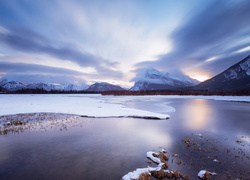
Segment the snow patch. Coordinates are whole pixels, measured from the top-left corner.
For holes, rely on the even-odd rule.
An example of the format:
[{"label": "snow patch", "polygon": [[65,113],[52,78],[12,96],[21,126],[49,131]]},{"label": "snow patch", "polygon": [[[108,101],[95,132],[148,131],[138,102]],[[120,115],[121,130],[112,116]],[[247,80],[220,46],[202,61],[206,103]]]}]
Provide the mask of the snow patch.
[{"label": "snow patch", "polygon": [[[144,173],[149,173],[149,175],[151,175],[151,171],[159,171],[161,170],[163,165],[165,164],[161,162],[160,158],[156,157],[154,157],[154,154],[158,156],[159,156],[159,154],[155,152],[151,151],[150,151],[146,153],[147,157],[154,162],[158,164],[158,166],[156,167],[149,167],[149,166],[146,168],[139,168],[132,172],[130,172],[122,177],[123,180],[125,180],[138,179],[141,174]],[[163,171],[171,173],[170,172],[169,170],[165,170]]]},{"label": "snow patch", "polygon": [[217,174],[213,172],[209,172],[205,170],[201,170],[198,174],[197,176],[202,179],[205,175],[207,173],[211,175],[217,175]]},{"label": "snow patch", "polygon": [[158,164],[161,164],[161,160],[157,157],[153,156],[156,155],[158,156],[159,154],[152,151],[148,151],[150,152],[147,152],[147,157],[153,161],[154,162]]},{"label": "snow patch", "polygon": [[226,79],[235,79],[238,75],[236,71],[232,69],[229,70],[223,74]]}]

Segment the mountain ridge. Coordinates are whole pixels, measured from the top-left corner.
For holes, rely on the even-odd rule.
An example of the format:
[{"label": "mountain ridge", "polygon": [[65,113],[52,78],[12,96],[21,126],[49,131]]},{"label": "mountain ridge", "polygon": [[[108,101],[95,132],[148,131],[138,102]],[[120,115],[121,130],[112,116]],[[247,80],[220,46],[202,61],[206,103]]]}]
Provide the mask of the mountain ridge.
[{"label": "mountain ridge", "polygon": [[88,91],[98,92],[111,91],[121,91],[126,90],[122,88],[122,87],[118,85],[114,85],[104,82],[100,82],[102,83],[96,83],[92,85],[88,88],[85,90]]},{"label": "mountain ridge", "polygon": [[218,91],[233,91],[250,90],[250,55],[249,55],[237,63],[231,66],[224,71],[217,75],[207,80],[192,88],[193,90],[197,90]]},{"label": "mountain ridge", "polygon": [[5,80],[0,81],[0,87],[8,91],[15,91],[25,89],[42,89],[48,91],[54,90],[67,91],[77,91],[84,90],[88,88],[88,85],[84,84],[83,84],[79,86],[72,84],[64,85],[53,83],[45,83],[41,82],[35,83],[32,82],[28,83],[23,83],[18,81],[3,79]]}]

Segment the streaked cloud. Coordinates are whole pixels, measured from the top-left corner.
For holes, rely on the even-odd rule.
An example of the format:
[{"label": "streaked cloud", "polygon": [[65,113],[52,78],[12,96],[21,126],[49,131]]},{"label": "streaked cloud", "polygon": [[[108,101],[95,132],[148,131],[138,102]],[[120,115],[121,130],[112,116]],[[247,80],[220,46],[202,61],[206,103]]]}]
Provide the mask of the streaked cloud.
[{"label": "streaked cloud", "polygon": [[[134,77],[137,69],[149,67],[176,74],[182,73],[195,77],[213,76],[239,60],[250,50],[250,26],[248,18],[250,14],[250,2],[246,0],[236,1],[232,0],[210,1],[203,0],[171,1],[149,1],[135,0],[119,1],[113,0],[105,1],[95,0],[91,1],[83,0],[62,1],[58,0],[44,1],[12,0],[13,1],[3,0],[0,3],[0,63],[5,64],[1,69],[2,77],[13,77],[26,73],[26,78],[36,73],[27,70],[31,67],[36,67],[37,74],[44,76],[49,75],[53,76],[53,70],[55,76],[61,76],[63,72],[73,79],[79,77],[91,82],[104,81],[129,84]],[[12,65],[14,70],[20,65],[19,72],[10,71]]]}]

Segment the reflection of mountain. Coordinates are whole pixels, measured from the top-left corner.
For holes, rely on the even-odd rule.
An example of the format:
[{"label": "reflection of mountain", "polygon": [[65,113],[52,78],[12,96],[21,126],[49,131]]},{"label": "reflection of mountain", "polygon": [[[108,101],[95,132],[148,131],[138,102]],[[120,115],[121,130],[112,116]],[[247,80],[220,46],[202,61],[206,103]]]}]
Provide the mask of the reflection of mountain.
[{"label": "reflection of mountain", "polygon": [[75,85],[73,84],[65,85],[49,83],[26,83],[26,84],[16,81],[4,80],[0,82],[0,87],[6,90],[11,91],[15,91],[23,89],[42,89],[47,91],[54,90],[59,90],[70,91],[77,90],[75,91],[83,90],[87,89],[89,85],[83,84],[80,86]]},{"label": "reflection of mountain", "polygon": [[88,91],[100,92],[107,91],[120,91],[124,90],[123,88],[117,85],[113,85],[108,83],[103,82],[101,83],[96,83],[92,85],[87,89],[85,90]]},{"label": "reflection of mountain", "polygon": [[188,76],[182,75],[174,75],[167,73],[168,74],[164,74],[154,69],[147,69],[144,73],[143,77],[136,81],[134,85],[130,90],[132,91],[151,90],[165,90],[169,89],[185,87],[197,85],[199,83],[198,81],[193,79]]},{"label": "reflection of mountain", "polygon": [[193,88],[193,89],[198,90],[219,91],[233,91],[246,90],[250,90],[250,55],[248,56],[242,60],[216,76],[206,81],[201,83]]}]

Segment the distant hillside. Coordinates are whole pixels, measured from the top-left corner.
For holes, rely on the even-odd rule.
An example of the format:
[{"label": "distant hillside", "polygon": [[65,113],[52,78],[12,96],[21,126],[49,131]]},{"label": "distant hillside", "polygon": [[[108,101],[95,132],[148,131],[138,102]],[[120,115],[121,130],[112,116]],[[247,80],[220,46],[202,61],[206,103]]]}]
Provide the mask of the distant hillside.
[{"label": "distant hillside", "polygon": [[239,62],[229,68],[223,72],[208,80],[204,82],[203,82],[196,86],[191,89],[195,90],[199,90],[216,91],[240,91],[244,90],[246,91],[250,91],[250,55],[245,58]]},{"label": "distant hillside", "polygon": [[87,89],[86,90],[86,91],[97,92],[112,91],[120,91],[124,90],[123,88],[117,85],[113,85],[108,83],[103,82],[101,83],[96,83],[92,85]]}]

